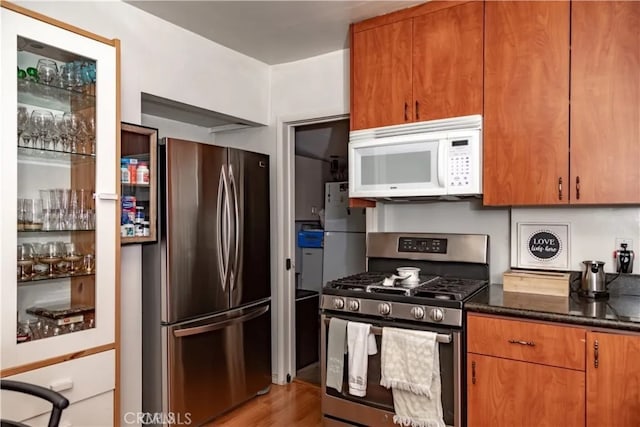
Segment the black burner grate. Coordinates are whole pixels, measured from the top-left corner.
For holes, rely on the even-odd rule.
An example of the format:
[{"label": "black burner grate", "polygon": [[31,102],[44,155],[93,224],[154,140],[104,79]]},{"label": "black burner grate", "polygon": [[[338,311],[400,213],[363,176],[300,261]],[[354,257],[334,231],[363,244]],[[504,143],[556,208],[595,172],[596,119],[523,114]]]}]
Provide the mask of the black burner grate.
[{"label": "black burner grate", "polygon": [[386,294],[402,295],[447,300],[461,301],[468,297],[487,284],[485,280],[466,279],[421,275],[420,278],[421,285],[415,286],[403,286],[400,282],[396,282],[396,286],[383,286],[384,279],[391,276],[393,273],[371,272],[365,272],[327,282],[326,288],[339,290],[362,291]]}]

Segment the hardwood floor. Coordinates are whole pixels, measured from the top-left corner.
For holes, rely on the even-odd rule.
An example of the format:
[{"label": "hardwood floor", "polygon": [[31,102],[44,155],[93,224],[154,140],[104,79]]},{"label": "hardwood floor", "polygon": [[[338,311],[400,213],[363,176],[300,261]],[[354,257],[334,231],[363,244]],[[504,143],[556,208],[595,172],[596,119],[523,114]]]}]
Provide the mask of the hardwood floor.
[{"label": "hardwood floor", "polygon": [[320,387],[304,382],[295,380],[291,383],[286,385],[277,385],[273,384],[269,393],[255,398],[229,413],[208,424],[207,427],[220,426],[228,427],[271,426],[322,427],[321,402],[321,391]]}]

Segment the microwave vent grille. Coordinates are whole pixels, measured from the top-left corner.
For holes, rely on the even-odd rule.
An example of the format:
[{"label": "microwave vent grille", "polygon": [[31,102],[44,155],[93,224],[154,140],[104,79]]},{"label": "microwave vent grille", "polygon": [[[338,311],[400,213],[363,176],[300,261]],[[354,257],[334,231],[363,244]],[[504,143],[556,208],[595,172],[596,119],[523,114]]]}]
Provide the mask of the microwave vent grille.
[{"label": "microwave vent grille", "polygon": [[367,129],[350,132],[350,142],[355,142],[363,140],[374,139],[414,134],[436,132],[442,132],[460,130],[482,129],[482,115],[470,115],[460,117],[443,119],[396,125]]}]

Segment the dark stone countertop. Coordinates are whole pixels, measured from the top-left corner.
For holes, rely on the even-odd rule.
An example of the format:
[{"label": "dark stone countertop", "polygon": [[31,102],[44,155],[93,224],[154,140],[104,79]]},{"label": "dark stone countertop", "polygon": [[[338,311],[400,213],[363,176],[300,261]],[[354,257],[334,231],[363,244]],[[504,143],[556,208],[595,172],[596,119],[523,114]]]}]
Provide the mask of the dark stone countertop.
[{"label": "dark stone countertop", "polygon": [[607,328],[640,332],[640,275],[624,275],[613,281],[609,287],[609,297],[600,299],[590,299],[579,296],[577,292],[572,291],[569,297],[558,297],[533,294],[510,292],[504,292],[502,286],[497,284],[491,286],[464,304],[467,311],[541,320],[595,327]]}]

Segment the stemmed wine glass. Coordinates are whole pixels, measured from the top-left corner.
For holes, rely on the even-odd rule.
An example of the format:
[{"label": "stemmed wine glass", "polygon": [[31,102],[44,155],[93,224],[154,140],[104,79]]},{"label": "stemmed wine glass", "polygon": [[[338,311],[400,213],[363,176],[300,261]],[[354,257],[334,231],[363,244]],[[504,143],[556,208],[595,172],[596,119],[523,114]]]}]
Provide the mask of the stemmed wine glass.
[{"label": "stemmed wine glass", "polygon": [[29,244],[23,244],[17,246],[17,264],[20,268],[20,280],[25,280],[29,278],[31,274],[27,274],[26,266],[27,267],[34,265],[33,254],[33,246]]},{"label": "stemmed wine glass", "polygon": [[59,242],[47,242],[45,245],[44,252],[43,256],[39,260],[49,266],[48,276],[53,278],[54,274],[54,265],[61,261],[64,251],[64,246],[60,246]]},{"label": "stemmed wine glass", "polygon": [[26,107],[20,106],[17,109],[17,127],[18,145],[20,145],[20,138],[23,133],[27,127],[29,120],[29,115],[27,111]]},{"label": "stemmed wine glass", "polygon": [[56,62],[52,60],[43,58],[38,60],[37,67],[39,81],[47,85],[51,85],[55,84],[58,77],[58,68]]},{"label": "stemmed wine glass", "polygon": [[68,137],[71,141],[71,153],[77,153],[77,139],[78,135],[82,130],[82,123],[81,116],[75,113],[70,112],[64,114],[63,118],[65,125]]},{"label": "stemmed wine glass", "polygon": [[[44,141],[48,131],[50,128],[52,122],[53,124],[53,115],[50,111],[40,110],[34,110],[31,115],[31,122],[40,142],[40,148],[44,148]],[[35,147],[35,140],[34,145]]]},{"label": "stemmed wine glass", "polygon": [[92,114],[92,116],[86,118],[83,122],[84,135],[83,150],[84,154],[95,154],[95,133],[96,129],[95,122],[95,118]]}]

